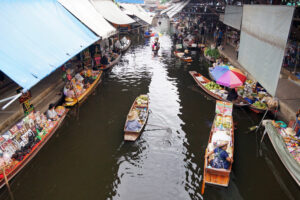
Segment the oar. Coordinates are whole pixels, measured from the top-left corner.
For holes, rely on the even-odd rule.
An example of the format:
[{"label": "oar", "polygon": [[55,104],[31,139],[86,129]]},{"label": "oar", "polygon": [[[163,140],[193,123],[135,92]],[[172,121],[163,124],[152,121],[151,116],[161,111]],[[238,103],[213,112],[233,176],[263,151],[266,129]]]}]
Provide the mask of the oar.
[{"label": "oar", "polygon": [[148,131],[161,130],[167,130],[168,133],[172,133],[172,129],[168,127],[164,127],[159,125],[150,124],[146,124],[152,126],[161,127],[157,129],[148,129],[144,131]]},{"label": "oar", "polygon": [[204,170],[203,174],[202,185],[201,194],[204,195],[205,187],[205,181],[206,173],[205,169],[207,168],[205,168],[207,160],[206,158],[207,150],[206,148],[205,155]]},{"label": "oar", "polygon": [[5,181],[5,183],[7,187],[11,200],[14,200],[14,197],[9,184],[5,171],[4,167],[3,169],[2,167],[2,171]]}]

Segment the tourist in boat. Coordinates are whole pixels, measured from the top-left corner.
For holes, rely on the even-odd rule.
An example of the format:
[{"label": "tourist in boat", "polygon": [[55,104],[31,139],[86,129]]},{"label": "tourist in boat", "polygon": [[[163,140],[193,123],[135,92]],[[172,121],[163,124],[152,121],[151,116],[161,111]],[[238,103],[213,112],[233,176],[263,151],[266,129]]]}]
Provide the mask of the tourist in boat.
[{"label": "tourist in boat", "polygon": [[100,64],[103,65],[108,65],[109,63],[107,56],[105,54],[101,57],[100,62]]},{"label": "tourist in boat", "polygon": [[56,113],[54,104],[50,104],[49,107],[49,109],[47,111],[47,118],[53,121],[56,121],[58,118],[58,114]]},{"label": "tourist in boat", "polygon": [[210,159],[209,161],[209,165],[214,168],[219,168],[228,169],[230,165],[230,163],[233,163],[233,159],[229,157],[229,155],[226,151],[228,144],[228,142],[222,142],[219,146],[212,151],[207,153],[206,155],[206,159],[209,158],[210,155],[214,154],[214,159]]},{"label": "tourist in boat", "polygon": [[227,100],[231,102],[234,101],[238,98],[238,95],[235,89],[233,88],[232,87],[229,91],[226,101]]},{"label": "tourist in boat", "polygon": [[64,88],[64,95],[69,98],[74,98],[75,96],[75,92],[74,94],[73,87],[69,84],[67,84]]},{"label": "tourist in boat", "polygon": [[135,131],[133,132],[139,131],[142,126],[141,123],[138,122],[137,117],[138,119],[137,112],[135,111],[131,111],[128,115],[128,120],[126,126],[126,131]]}]

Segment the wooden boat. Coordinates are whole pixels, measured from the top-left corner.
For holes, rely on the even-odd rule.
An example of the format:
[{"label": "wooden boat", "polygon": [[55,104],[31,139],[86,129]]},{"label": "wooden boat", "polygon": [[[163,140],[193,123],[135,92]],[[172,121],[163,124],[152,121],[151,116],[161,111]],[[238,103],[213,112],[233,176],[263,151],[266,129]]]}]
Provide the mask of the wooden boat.
[{"label": "wooden boat", "polygon": [[[135,141],[141,134],[144,128],[148,118],[149,108],[149,99],[148,95],[140,95],[140,96],[136,98],[133,104],[130,109],[129,113],[132,111],[136,111],[140,112],[139,114],[140,116],[142,112],[143,118],[142,120],[139,115],[139,122],[140,122],[142,126],[141,127],[138,131],[128,131],[127,132],[126,127],[128,120],[128,115],[127,117],[124,128],[124,140],[127,141]],[[144,103],[140,104],[138,99],[142,96],[146,96],[148,100],[147,103]]]},{"label": "wooden boat", "polygon": [[278,156],[285,167],[297,184],[299,187],[300,185],[300,164],[296,159],[290,152],[287,147],[286,142],[290,137],[285,138],[284,139],[280,133],[280,128],[276,128],[272,122],[272,121],[269,120],[262,124],[265,126],[265,131],[263,135],[263,138],[266,133],[267,133],[272,144]]},{"label": "wooden boat", "polygon": [[[219,186],[228,187],[230,178],[230,174],[232,169],[232,163],[230,163],[230,165],[228,169],[214,168],[210,166],[208,161],[207,154],[209,150],[207,150],[211,147],[210,151],[213,151],[215,147],[213,146],[212,141],[213,135],[216,134],[215,128],[216,128],[217,117],[225,117],[220,114],[216,114],[210,133],[208,144],[208,147],[206,148],[205,157],[204,171],[203,180],[203,184],[210,184]],[[229,142],[228,147],[226,151],[232,153],[229,153],[229,156],[233,158],[234,150],[234,126],[232,118],[232,116],[226,116],[226,118],[230,119],[231,127],[229,129],[231,141]]]},{"label": "wooden boat", "polygon": [[183,46],[191,50],[194,50],[199,49],[199,45],[198,44],[193,42],[194,43],[189,43],[188,40],[183,40]]},{"label": "wooden boat", "polygon": [[120,58],[121,58],[121,54],[115,54],[113,55],[114,59],[114,60],[107,65],[101,65],[100,69],[104,71],[108,70],[109,69],[119,62]]},{"label": "wooden boat", "polygon": [[[219,95],[207,89],[204,85],[212,81],[208,79],[199,73],[198,73],[195,71],[189,71],[190,74],[194,79],[200,88],[201,88],[208,94],[218,100],[224,101],[226,102],[230,102],[228,101]],[[248,106],[251,104],[245,100],[241,98],[239,98],[232,104],[235,106],[240,107],[244,106]]]},{"label": "wooden boat", "polygon": [[[16,164],[10,168],[5,170],[5,173],[8,181],[9,181],[16,176],[18,172],[22,170],[26,165],[26,164],[30,162],[34,157],[47,142],[61,125],[63,122],[69,110],[67,108],[64,113],[59,119],[56,125],[50,130],[49,130],[48,134],[43,137],[41,141],[40,141],[36,144],[35,145],[28,154],[27,153],[21,161],[16,161],[15,160]],[[2,188],[5,184],[5,179],[3,176],[2,171],[1,173],[0,184],[0,188]]]},{"label": "wooden boat", "polygon": [[126,45],[122,46],[120,50],[122,51],[120,52],[124,52],[127,51],[129,47],[130,47],[132,42],[130,38],[128,37],[126,37],[128,41],[129,41]]},{"label": "wooden boat", "polygon": [[180,54],[184,54],[178,51],[174,51],[174,55],[179,58],[180,58],[180,60],[184,61],[189,63],[193,61],[191,57],[186,58],[182,56],[180,56]]},{"label": "wooden boat", "polygon": [[80,104],[85,101],[85,100],[94,90],[100,83],[101,81],[101,77],[103,72],[101,71],[99,71],[99,73],[97,77],[94,81],[90,86],[90,87],[86,89],[87,90],[78,97],[76,98],[67,98],[66,96],[64,106],[69,107],[71,107],[77,104],[77,103]]}]

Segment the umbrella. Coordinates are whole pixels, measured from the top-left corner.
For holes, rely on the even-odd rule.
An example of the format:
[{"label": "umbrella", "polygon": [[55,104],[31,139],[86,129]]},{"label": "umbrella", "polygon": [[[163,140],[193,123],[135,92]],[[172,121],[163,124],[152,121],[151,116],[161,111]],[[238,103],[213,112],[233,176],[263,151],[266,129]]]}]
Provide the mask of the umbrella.
[{"label": "umbrella", "polygon": [[211,70],[211,74],[214,79],[217,83],[218,84],[228,87],[233,88],[243,85],[246,79],[246,76],[238,69],[231,66],[224,65],[222,66],[217,66],[213,69]]},{"label": "umbrella", "polygon": [[151,36],[154,37],[159,37],[163,35],[160,33],[152,33]]}]

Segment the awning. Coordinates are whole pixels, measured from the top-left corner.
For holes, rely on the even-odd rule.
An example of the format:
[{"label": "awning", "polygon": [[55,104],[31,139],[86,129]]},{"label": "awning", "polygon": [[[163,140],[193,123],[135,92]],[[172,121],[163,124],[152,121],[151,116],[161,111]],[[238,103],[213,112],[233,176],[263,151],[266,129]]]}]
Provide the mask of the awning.
[{"label": "awning", "polygon": [[167,12],[172,9],[177,5],[175,4],[172,5],[160,12],[161,15]]},{"label": "awning", "polygon": [[89,0],[59,0],[59,2],[75,16],[83,23],[87,26],[98,35],[102,37],[103,38],[107,38],[112,35],[116,33],[116,29],[104,19],[102,15],[96,11],[96,10]]},{"label": "awning", "polygon": [[107,0],[91,0],[91,2],[99,13],[107,20],[115,24],[121,25],[134,23],[135,21],[123,12],[120,9],[116,4],[111,1]]},{"label": "awning", "polygon": [[189,0],[185,2],[181,2],[176,5],[178,6],[176,6],[171,10],[166,14],[170,17],[168,18],[172,18],[174,16],[184,8],[190,1],[191,0]]},{"label": "awning", "polygon": [[139,4],[144,4],[144,0],[115,0],[115,2],[120,3],[124,3]]},{"label": "awning", "polygon": [[0,70],[2,71],[17,83],[25,89],[29,89],[60,66],[87,47],[99,39],[99,38],[79,21],[60,4],[55,0],[13,0],[0,0],[0,25],[1,29],[0,34],[1,41],[0,50]]},{"label": "awning", "polygon": [[131,12],[136,16],[144,21],[149,24],[152,24],[153,17],[149,17],[151,16],[147,14],[146,11],[142,10],[144,9],[142,8],[138,5],[134,4],[127,4],[121,3],[123,4],[119,4],[126,10],[127,10]]}]

